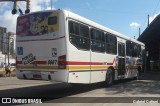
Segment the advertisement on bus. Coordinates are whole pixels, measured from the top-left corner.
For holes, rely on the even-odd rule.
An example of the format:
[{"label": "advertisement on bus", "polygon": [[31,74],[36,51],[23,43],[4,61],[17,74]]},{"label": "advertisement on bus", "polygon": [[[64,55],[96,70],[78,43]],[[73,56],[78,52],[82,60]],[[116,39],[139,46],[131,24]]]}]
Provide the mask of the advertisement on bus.
[{"label": "advertisement on bus", "polygon": [[16,34],[22,37],[23,36],[35,36],[44,35],[48,34],[47,35],[58,31],[59,26],[58,21],[59,14],[55,12],[46,12],[44,13],[36,13],[28,15],[25,15],[18,18],[17,23],[17,32]]}]

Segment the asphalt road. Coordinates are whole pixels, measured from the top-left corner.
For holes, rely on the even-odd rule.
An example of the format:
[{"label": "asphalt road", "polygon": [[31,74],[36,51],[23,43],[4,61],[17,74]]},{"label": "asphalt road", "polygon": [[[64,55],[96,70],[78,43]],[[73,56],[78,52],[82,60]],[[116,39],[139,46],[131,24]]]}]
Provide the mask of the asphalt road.
[{"label": "asphalt road", "polygon": [[[137,100],[141,99],[145,100],[149,99],[150,100],[155,100],[160,99],[160,77],[160,73],[146,73],[142,75],[140,80],[126,80],[116,81],[114,85],[111,87],[105,87],[102,83],[86,85],[71,86],[71,85],[64,83],[51,82],[47,81],[31,80],[20,80],[15,77],[0,78],[0,97],[11,97],[15,98],[15,97],[19,98],[23,97],[28,98],[43,98],[43,103],[62,103],[60,102],[69,103],[102,103],[100,102],[109,103],[129,103],[133,101],[133,100]],[[160,100],[158,101],[160,104]],[[146,97],[148,98],[143,98]]]}]

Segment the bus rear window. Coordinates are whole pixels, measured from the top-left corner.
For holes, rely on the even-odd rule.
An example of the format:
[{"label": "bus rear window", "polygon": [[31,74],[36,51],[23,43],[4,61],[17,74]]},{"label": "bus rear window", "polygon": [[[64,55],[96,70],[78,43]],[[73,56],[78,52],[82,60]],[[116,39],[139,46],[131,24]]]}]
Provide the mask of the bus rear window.
[{"label": "bus rear window", "polygon": [[48,17],[48,25],[53,25],[57,24],[57,17],[55,16],[53,17]]}]

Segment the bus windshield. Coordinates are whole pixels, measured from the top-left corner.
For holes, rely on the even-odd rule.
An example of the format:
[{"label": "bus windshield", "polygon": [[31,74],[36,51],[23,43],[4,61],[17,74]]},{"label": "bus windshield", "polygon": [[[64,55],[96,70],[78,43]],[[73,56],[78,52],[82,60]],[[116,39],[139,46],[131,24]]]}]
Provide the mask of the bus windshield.
[{"label": "bus windshield", "polygon": [[58,16],[59,18],[58,12],[43,12],[39,13],[36,13],[25,15],[18,17],[17,22],[17,26],[16,35],[19,36],[33,36],[42,35],[58,32],[59,25],[58,22]]}]

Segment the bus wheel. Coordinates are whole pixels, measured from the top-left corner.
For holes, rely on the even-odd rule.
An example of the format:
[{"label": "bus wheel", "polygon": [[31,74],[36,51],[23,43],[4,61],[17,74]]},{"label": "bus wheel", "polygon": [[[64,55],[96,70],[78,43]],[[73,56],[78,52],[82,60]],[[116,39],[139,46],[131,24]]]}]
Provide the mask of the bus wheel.
[{"label": "bus wheel", "polygon": [[141,68],[139,66],[137,70],[137,76],[133,79],[138,80],[139,80],[139,79],[141,75]]},{"label": "bus wheel", "polygon": [[136,80],[139,80],[139,71],[137,71],[137,76],[133,78]]},{"label": "bus wheel", "polygon": [[106,75],[106,81],[105,82],[107,87],[108,87],[112,86],[114,78],[113,75],[113,70],[112,69],[108,69]]},{"label": "bus wheel", "polygon": [[141,67],[138,67],[139,76],[141,76],[142,72]]}]

